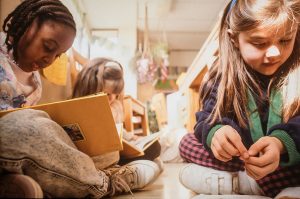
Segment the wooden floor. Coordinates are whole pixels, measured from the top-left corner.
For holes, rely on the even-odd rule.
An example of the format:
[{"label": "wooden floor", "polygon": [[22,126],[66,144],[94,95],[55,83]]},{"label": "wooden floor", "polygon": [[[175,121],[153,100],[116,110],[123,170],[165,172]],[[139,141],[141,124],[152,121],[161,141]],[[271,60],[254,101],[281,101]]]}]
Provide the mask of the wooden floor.
[{"label": "wooden floor", "polygon": [[140,191],[132,193],[134,194],[133,196],[130,194],[117,196],[112,198],[116,199],[133,199],[131,198],[138,199],[188,199],[192,198],[195,194],[184,187],[183,187],[179,181],[178,176],[180,168],[185,164],[180,163],[176,164],[167,163],[169,164],[165,164],[165,167],[163,173],[161,173],[157,180],[151,185],[147,187]]}]

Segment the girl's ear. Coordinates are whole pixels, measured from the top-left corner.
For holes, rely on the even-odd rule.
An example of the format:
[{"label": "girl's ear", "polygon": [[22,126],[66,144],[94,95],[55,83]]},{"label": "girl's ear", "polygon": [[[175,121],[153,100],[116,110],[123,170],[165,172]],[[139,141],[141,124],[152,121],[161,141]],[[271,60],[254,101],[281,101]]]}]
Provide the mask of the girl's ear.
[{"label": "girl's ear", "polygon": [[239,44],[237,38],[237,36],[233,33],[232,29],[228,29],[227,32],[229,36],[231,41],[236,48],[239,48]]}]

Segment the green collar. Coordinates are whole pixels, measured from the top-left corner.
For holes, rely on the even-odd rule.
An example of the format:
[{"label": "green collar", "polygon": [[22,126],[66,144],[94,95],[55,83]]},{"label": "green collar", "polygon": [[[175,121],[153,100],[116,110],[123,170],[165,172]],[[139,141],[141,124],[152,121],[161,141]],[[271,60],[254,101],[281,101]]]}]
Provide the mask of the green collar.
[{"label": "green collar", "polygon": [[[253,141],[255,142],[260,138],[264,136],[265,134],[262,129],[261,120],[259,116],[258,110],[253,96],[251,92],[249,90],[248,93],[248,112],[250,113],[249,122],[250,130]],[[281,93],[275,90],[272,90],[271,93],[269,111],[267,129],[267,133],[271,127],[282,122],[281,112],[282,108],[282,97]]]}]

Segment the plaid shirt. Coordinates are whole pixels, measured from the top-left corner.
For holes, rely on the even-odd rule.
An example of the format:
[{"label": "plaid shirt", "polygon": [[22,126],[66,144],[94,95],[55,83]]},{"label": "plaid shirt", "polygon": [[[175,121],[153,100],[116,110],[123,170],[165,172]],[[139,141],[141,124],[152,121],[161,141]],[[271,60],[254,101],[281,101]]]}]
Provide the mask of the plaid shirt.
[{"label": "plaid shirt", "polygon": [[39,73],[35,70],[32,74],[33,78],[33,91],[29,94],[24,93],[23,89],[24,85],[18,81],[16,76],[12,68],[15,63],[9,58],[4,41],[5,41],[5,34],[0,33],[0,110],[6,110],[15,108],[19,108],[25,106],[30,106],[38,103],[41,97],[42,89],[41,81]]}]

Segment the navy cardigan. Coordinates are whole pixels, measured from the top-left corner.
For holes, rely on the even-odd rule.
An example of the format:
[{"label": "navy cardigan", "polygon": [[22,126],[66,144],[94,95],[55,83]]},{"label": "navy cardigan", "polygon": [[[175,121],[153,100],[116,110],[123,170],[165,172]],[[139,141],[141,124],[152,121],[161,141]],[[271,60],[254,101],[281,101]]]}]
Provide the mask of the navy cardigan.
[{"label": "navy cardigan", "polygon": [[207,150],[212,154],[210,147],[211,141],[214,134],[218,129],[225,125],[229,125],[237,131],[241,137],[243,143],[247,149],[260,138],[264,136],[273,136],[281,140],[285,147],[287,152],[281,156],[280,166],[285,166],[294,165],[300,163],[300,116],[292,117],[287,123],[283,123],[281,114],[282,104],[282,97],[280,91],[275,91],[271,92],[270,98],[268,101],[266,91],[271,77],[259,74],[261,75],[256,75],[261,85],[265,95],[262,100],[257,94],[248,92],[248,111],[251,113],[246,128],[240,127],[235,116],[225,117],[211,125],[207,119],[211,113],[216,102],[216,100],[218,85],[214,85],[209,96],[205,99],[202,110],[196,113],[196,118],[197,122],[194,128],[195,137],[202,143]]}]

